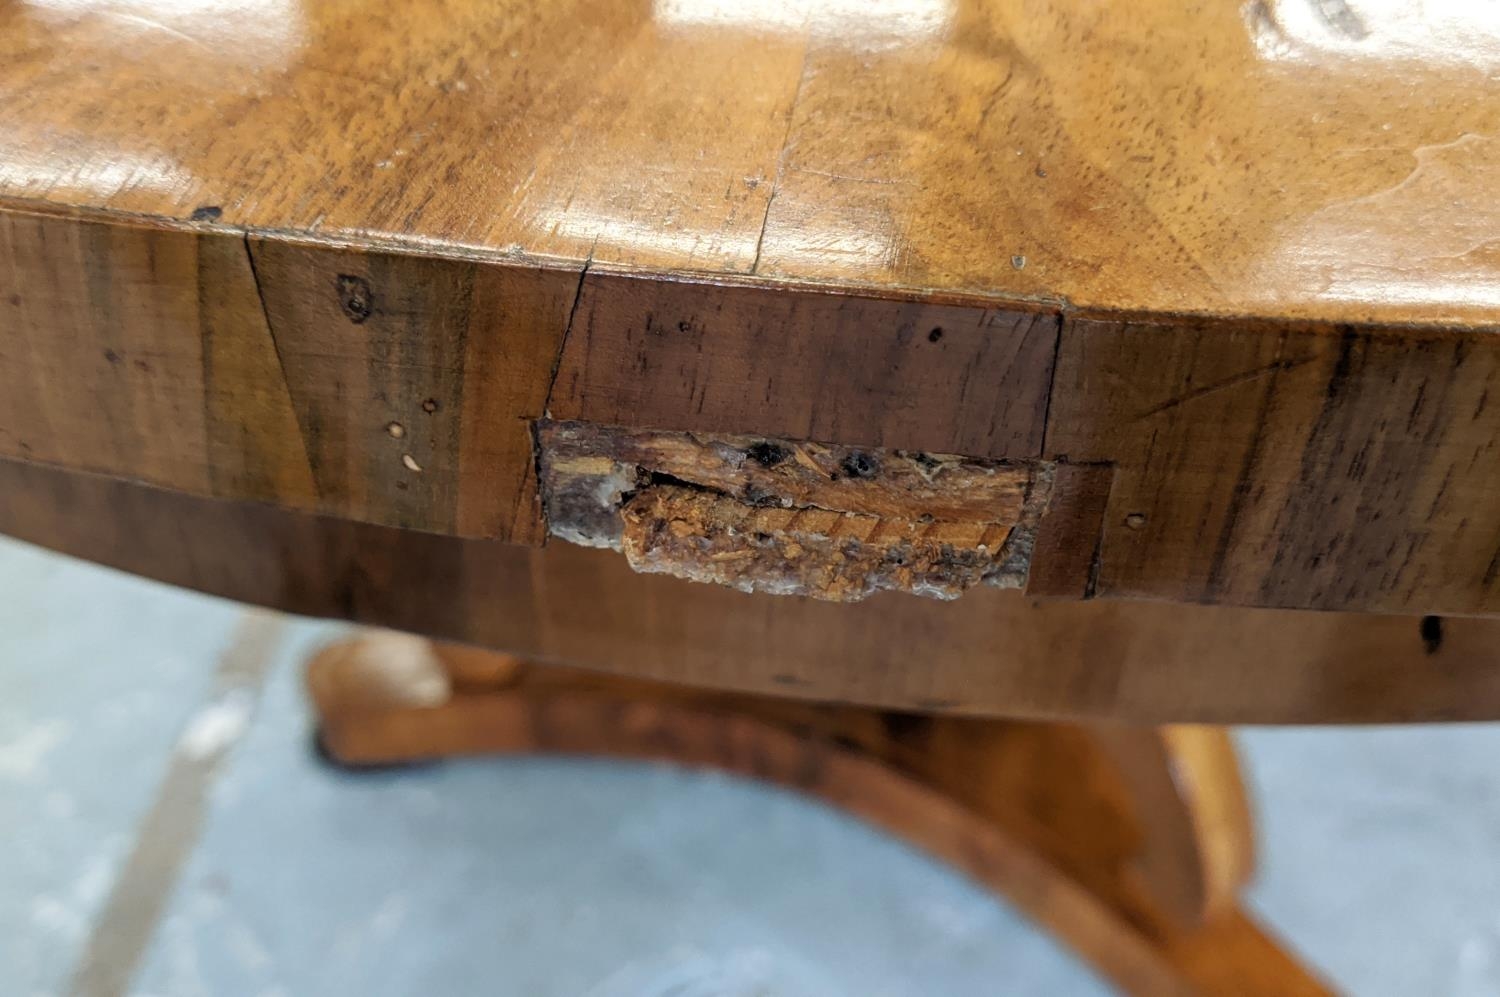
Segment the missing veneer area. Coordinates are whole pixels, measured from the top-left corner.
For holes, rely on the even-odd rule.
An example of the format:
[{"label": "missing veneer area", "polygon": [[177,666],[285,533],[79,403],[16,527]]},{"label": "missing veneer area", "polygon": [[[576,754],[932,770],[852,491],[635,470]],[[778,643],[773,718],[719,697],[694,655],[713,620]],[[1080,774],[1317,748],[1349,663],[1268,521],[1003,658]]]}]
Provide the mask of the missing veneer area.
[{"label": "missing veneer area", "polygon": [[543,497],[550,535],[569,542],[621,550],[635,570],[721,584],[742,590],[852,602],[884,589],[949,600],[980,583],[1016,588],[1024,583],[1037,521],[1051,491],[1052,467],[1046,462],[1001,460],[750,436],[656,431],[547,420],[537,427]]}]

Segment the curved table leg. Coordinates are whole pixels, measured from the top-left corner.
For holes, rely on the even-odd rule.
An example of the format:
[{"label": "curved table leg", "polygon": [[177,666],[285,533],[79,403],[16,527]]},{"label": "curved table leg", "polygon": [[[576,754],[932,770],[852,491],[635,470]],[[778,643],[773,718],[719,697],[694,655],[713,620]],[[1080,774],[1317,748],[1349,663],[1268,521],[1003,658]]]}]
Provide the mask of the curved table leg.
[{"label": "curved table leg", "polygon": [[510,657],[380,631],[334,645],[315,656],[306,673],[324,747],[333,759],[349,766],[378,765],[471,754],[536,752],[614,756],[708,766],[793,787],[841,808],[949,862],[1000,894],[1088,961],[1124,992],[1139,994],[1322,994],[1327,987],[1242,912],[1236,898],[1253,865],[1250,821],[1232,745],[1221,730],[1205,728],[1107,728],[904,713],[694,690],[557,668],[528,666]]}]

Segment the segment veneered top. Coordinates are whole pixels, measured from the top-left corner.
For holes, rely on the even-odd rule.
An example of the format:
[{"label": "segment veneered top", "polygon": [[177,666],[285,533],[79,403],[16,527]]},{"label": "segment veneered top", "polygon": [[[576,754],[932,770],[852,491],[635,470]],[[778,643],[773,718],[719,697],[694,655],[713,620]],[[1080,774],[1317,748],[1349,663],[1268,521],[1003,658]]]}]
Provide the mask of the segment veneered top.
[{"label": "segment veneered top", "polygon": [[750,274],[770,280],[961,292],[1106,309],[1362,321],[1492,323],[1500,312],[1500,22],[1468,2],[1405,4],[1399,0],[1093,3],[1082,0],[612,0],[429,0],[15,0],[0,7],[0,199],[445,251],[586,259],[661,272]]}]

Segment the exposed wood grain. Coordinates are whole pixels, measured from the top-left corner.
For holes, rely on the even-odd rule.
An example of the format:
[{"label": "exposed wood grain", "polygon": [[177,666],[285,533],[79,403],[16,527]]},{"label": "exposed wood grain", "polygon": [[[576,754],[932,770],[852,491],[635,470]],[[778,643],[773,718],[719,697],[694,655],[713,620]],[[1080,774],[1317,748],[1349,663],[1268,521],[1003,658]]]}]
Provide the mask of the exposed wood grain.
[{"label": "exposed wood grain", "polygon": [[[1324,984],[1236,908],[1247,866],[1225,868],[1227,893],[1219,907],[1179,911],[1161,904],[1155,877],[1138,875],[1141,859],[1171,853],[1178,875],[1192,879],[1218,855],[1237,854],[1250,827],[1231,745],[1223,732],[1180,741],[1171,730],[1114,731],[1105,743],[1078,727],[918,716],[715,693],[522,665],[505,655],[475,684],[472,650],[461,649],[458,669],[445,668],[450,650],[426,648],[400,635],[372,634],[327,647],[308,664],[307,681],[319,718],[321,739],[333,757],[348,764],[378,764],[492,752],[551,752],[601,754],[711,766],[784,784],[838,806],[944,859],[1019,906],[1129,994],[1322,994]],[[1239,824],[1199,824],[1199,793],[1215,789],[1238,800]],[[1186,783],[1180,796],[1171,790],[1176,770],[1224,778],[1214,787]],[[1155,779],[1123,777],[1115,749],[1130,757],[1124,768],[1150,769]],[[1209,772],[1200,763],[1206,752],[1230,767]]]},{"label": "exposed wood grain", "polygon": [[314,517],[268,506],[202,500],[127,483],[0,460],[0,532],[150,577],[232,598],[313,615],[345,618],[518,652],[542,660],[701,686],[899,708],[996,715],[1110,718],[1140,722],[1310,723],[1500,719],[1500,625],[1483,619],[1390,617],[1111,601],[1034,603],[1013,592],[980,587],[953,604],[886,593],[854,606],[745,595],[728,589],[633,573],[618,554],[559,544],[536,550]]},{"label": "exposed wood grain", "polygon": [[949,599],[1002,573],[1015,525],[978,522],[924,522],[911,518],[844,513],[814,508],[755,507],[735,498],[669,485],[644,488],[623,505],[622,549],[632,569],[730,586],[741,591],[803,596],[839,602],[859,601],[876,591],[889,590]]},{"label": "exposed wood grain", "polygon": [[[551,535],[584,545],[622,550],[632,568],[755,591],[854,602],[882,589],[953,599],[977,583],[1018,587],[1027,580],[1038,517],[1049,507],[1055,467],[1041,462],[985,460],[915,451],[852,447],[761,437],[625,429],[584,423],[543,421],[536,426],[543,503]],[[1045,555],[1065,562],[1064,572],[1078,567],[1060,538],[1074,534],[1074,547],[1083,551],[1085,580],[1098,542],[1098,509],[1090,519],[1050,525],[1054,548]]]},{"label": "exposed wood grain", "polygon": [[1012,523],[1021,515],[1037,469],[1036,463],[977,460],[952,454],[862,448],[752,436],[671,432],[546,421],[537,426],[539,456],[549,488],[568,489],[570,477],[596,478],[605,465],[627,465],[636,473],[654,474],[745,499],[749,504],[809,507],[870,515],[993,523]]}]

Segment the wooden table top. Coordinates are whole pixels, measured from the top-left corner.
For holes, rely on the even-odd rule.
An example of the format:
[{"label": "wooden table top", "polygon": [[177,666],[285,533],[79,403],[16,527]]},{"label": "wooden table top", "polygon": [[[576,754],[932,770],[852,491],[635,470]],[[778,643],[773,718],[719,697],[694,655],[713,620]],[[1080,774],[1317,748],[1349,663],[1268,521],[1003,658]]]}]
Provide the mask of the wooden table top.
[{"label": "wooden table top", "polygon": [[0,7],[0,194],[8,203],[130,215],[162,224],[198,224],[503,260],[545,259],[773,281],[948,292],[1107,311],[1313,318],[1340,322],[1493,323],[1500,315],[1500,201],[1500,27],[1486,14],[1366,0],[1225,3],[948,0],[711,0],[375,3],[365,0],[202,2],[29,0]]},{"label": "wooden table top", "polygon": [[1500,614],[1500,244],[1500,25],[1482,12],[1366,0],[1211,3],[956,0],[373,3],[369,0],[28,0],[0,5],[0,459],[132,480],[161,489],[391,527],[537,547],[553,536],[621,550],[634,567],[751,589],[856,599],[882,588],[947,597],[987,581],[1050,597],[1102,596],[1399,613]]}]

